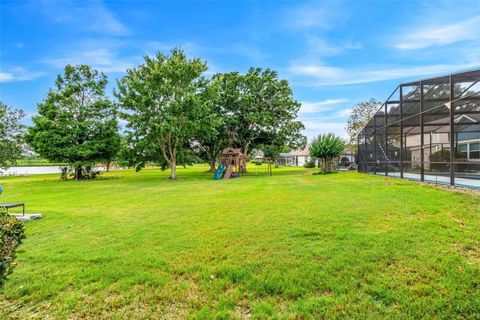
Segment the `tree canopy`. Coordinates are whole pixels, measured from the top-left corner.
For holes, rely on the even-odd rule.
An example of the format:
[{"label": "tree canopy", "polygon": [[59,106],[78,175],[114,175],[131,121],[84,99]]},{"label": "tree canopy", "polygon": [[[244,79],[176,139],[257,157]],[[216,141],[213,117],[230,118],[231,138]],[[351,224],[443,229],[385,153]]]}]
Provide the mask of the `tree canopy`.
[{"label": "tree canopy", "polygon": [[371,99],[359,102],[352,109],[350,113],[349,119],[347,120],[347,124],[346,129],[349,136],[349,143],[355,147],[357,143],[357,137],[360,132],[363,128],[374,115],[381,105],[382,104],[378,99],[371,98]]},{"label": "tree canopy", "polygon": [[345,145],[343,141],[340,137],[335,136],[334,134],[329,133],[327,134],[319,135],[318,137],[313,139],[310,148],[310,153],[311,157],[318,158],[322,159],[321,165],[324,172],[331,172],[333,169],[333,159],[339,156],[344,149]]},{"label": "tree canopy", "polygon": [[221,94],[221,83],[223,76],[222,74],[216,74],[204,86],[202,91],[199,95],[200,102],[206,110],[203,120],[204,124],[202,125],[201,129],[196,131],[194,139],[192,143],[192,148],[200,158],[207,160],[210,167],[208,171],[215,172],[215,164],[223,149],[229,146],[229,138],[226,125],[227,115],[222,103]]},{"label": "tree canopy", "polygon": [[208,120],[209,109],[199,95],[205,83],[202,73],[207,69],[206,63],[198,59],[188,59],[183,51],[177,48],[172,50],[169,56],[158,52],[154,57],[146,56],[144,63],[135,68],[129,69],[126,74],[117,84],[119,89],[115,94],[122,109],[122,116],[127,122],[127,141],[131,148],[130,157],[130,162],[139,170],[149,162],[159,163],[163,169],[170,168],[170,179],[177,180],[176,169],[176,164],[186,164],[186,154],[190,141]]},{"label": "tree canopy", "polygon": [[95,164],[107,161],[113,157],[118,151],[120,143],[120,138],[118,132],[118,124],[115,105],[105,97],[105,91],[108,77],[86,65],[73,66],[67,65],[64,70],[64,74],[57,77],[54,88],[50,89],[45,100],[38,104],[38,115],[32,118],[34,125],[28,129],[27,140],[36,152],[50,161],[64,163],[73,170],[75,179],[93,178],[96,174],[92,169]]},{"label": "tree canopy", "polygon": [[235,72],[224,74],[222,78],[220,98],[227,114],[226,125],[228,137],[231,145],[241,148],[243,153],[247,154],[251,149],[262,149],[262,146],[271,145],[280,149],[287,145],[293,148],[305,145],[306,139],[300,132],[304,128],[303,124],[295,119],[300,108],[300,103],[293,98],[293,92],[287,80],[280,80],[277,73],[270,69],[250,68],[245,75]]},{"label": "tree canopy", "polygon": [[[181,49],[175,48],[167,55],[158,52],[153,56],[145,56],[142,64],[128,70],[125,76],[118,80],[114,95],[119,102],[113,103],[104,95],[108,77],[86,65],[66,66],[63,74],[58,76],[53,87],[42,102],[38,104],[38,115],[32,118],[34,125],[27,131],[26,140],[39,155],[52,162],[63,163],[74,172],[75,179],[91,178],[96,175],[92,168],[97,164],[102,164],[109,168],[110,164],[118,160],[140,170],[150,163],[159,164],[163,170],[170,169],[170,179],[177,180],[176,165],[185,165],[200,158],[209,161],[211,171],[215,170],[216,161],[225,147],[239,147],[245,155],[255,150],[262,150],[275,160],[282,150],[302,148],[306,145],[306,137],[302,135],[303,124],[296,119],[301,104],[293,98],[293,92],[287,80],[280,79],[275,71],[270,69],[251,68],[244,74],[233,72],[216,74],[210,78],[203,76],[207,68],[206,62],[197,58],[189,59]],[[117,113],[125,122],[125,130],[120,137]]]},{"label": "tree canopy", "polygon": [[2,102],[0,102],[0,168],[5,168],[15,164],[16,160],[21,157],[23,144],[23,135],[26,127],[21,123],[21,120],[24,116],[24,112],[10,107]]}]

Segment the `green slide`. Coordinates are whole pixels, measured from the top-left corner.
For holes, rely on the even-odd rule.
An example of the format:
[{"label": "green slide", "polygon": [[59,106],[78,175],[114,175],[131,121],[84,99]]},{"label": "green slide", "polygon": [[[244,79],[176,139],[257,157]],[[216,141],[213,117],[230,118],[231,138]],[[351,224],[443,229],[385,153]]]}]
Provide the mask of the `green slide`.
[{"label": "green slide", "polygon": [[222,179],[225,169],[225,166],[222,162],[218,167],[216,172],[214,176],[214,180],[218,180]]}]

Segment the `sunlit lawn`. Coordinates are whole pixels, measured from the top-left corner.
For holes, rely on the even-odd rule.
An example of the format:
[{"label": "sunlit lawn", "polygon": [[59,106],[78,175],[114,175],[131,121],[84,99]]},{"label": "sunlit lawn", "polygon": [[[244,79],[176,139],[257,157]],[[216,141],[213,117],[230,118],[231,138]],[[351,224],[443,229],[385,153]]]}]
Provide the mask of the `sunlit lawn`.
[{"label": "sunlit lawn", "polygon": [[26,201],[28,213],[43,213],[43,220],[26,222],[27,238],[19,249],[16,269],[0,296],[0,319],[128,319],[239,318],[332,319],[337,318],[374,319],[480,319],[480,195],[452,192],[410,182],[356,173],[343,173],[321,176],[303,168],[275,168],[273,177],[255,173],[260,168],[254,167],[248,176],[227,181],[214,181],[203,166],[178,170],[181,181],[171,182],[156,168],[137,173],[130,171],[112,172],[95,181],[62,182],[54,175],[1,179],[6,190],[1,201]]}]

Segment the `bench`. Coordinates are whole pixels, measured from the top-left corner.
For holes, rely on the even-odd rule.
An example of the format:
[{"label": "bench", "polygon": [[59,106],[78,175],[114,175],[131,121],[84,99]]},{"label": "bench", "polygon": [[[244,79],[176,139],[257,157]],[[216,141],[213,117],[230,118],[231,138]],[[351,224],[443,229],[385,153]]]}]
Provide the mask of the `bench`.
[{"label": "bench", "polygon": [[0,211],[2,211],[8,214],[8,210],[12,208],[18,207],[22,207],[23,208],[23,212],[22,215],[25,215],[25,207],[24,203],[0,203]]}]

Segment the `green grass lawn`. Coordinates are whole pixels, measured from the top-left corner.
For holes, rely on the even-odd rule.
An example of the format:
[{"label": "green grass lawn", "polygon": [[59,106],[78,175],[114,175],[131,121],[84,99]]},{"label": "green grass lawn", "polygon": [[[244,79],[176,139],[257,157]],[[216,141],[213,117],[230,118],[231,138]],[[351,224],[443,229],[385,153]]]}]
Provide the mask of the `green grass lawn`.
[{"label": "green grass lawn", "polygon": [[43,213],[43,220],[26,222],[27,238],[18,251],[18,264],[0,296],[0,319],[139,319],[228,318],[333,319],[337,318],[374,319],[480,319],[480,198],[478,194],[453,192],[411,182],[356,173],[342,173],[330,175],[310,175],[314,171],[301,168],[275,168],[273,177],[253,174],[228,181],[214,181],[203,166],[178,170],[181,181],[166,181],[167,174],[157,170],[111,172],[94,181],[59,181],[57,176],[49,175],[1,179],[6,190],[1,201],[25,201],[29,213]]}]

